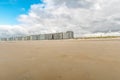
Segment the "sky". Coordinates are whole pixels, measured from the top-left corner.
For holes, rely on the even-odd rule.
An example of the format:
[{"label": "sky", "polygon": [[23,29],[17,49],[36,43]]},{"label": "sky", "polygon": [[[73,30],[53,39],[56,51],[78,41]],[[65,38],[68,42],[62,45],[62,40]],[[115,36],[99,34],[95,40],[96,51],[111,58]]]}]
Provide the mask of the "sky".
[{"label": "sky", "polygon": [[6,24],[10,25],[17,24],[18,23],[17,18],[20,14],[27,14],[29,10],[31,5],[34,4],[38,4],[42,2],[39,0],[0,0],[0,24],[2,25],[6,25]]},{"label": "sky", "polygon": [[38,34],[49,33],[70,31],[74,31],[76,37],[82,36],[120,36],[120,0],[40,0],[0,0],[0,37],[8,37],[25,35]]}]

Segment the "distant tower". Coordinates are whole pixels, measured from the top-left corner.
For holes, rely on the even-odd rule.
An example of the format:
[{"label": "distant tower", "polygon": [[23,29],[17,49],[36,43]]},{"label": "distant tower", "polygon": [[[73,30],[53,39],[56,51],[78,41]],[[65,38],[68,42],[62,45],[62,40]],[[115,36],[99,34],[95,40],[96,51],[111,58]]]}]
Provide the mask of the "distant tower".
[{"label": "distant tower", "polygon": [[74,37],[74,32],[72,31],[67,31],[66,33],[68,37],[68,39],[73,39]]},{"label": "distant tower", "polygon": [[73,39],[74,37],[74,32],[72,31],[68,31],[65,33],[63,33],[63,39]]}]

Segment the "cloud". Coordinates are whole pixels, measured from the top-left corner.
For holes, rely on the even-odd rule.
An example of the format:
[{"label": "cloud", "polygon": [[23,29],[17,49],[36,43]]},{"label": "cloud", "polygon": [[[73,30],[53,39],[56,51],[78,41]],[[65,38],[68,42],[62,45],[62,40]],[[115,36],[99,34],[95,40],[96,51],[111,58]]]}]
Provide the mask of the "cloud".
[{"label": "cloud", "polygon": [[[28,25],[28,24],[35,27],[33,28],[35,29],[39,27],[39,32],[59,32],[64,31],[71,30],[75,31],[76,34],[83,33],[84,33],[88,32],[81,27],[87,27],[88,23],[85,21],[90,20],[91,16],[92,12],[91,10],[97,9],[94,6],[95,2],[82,0],[45,0],[43,5],[39,4],[35,5],[32,5],[30,11],[28,15],[22,15],[19,17],[19,21]],[[89,14],[84,14],[86,13],[91,13]],[[58,2],[58,6],[57,4]],[[88,18],[89,16],[90,18]]]},{"label": "cloud", "polygon": [[56,6],[54,7],[58,6],[62,6],[64,4],[66,7],[71,8],[91,8],[89,7],[93,6],[94,2],[89,0],[46,0],[44,1],[52,6]]},{"label": "cloud", "polygon": [[12,26],[8,25],[0,25],[0,37],[7,37],[18,36],[27,35],[28,33],[27,29],[23,28],[22,26],[16,25]]},{"label": "cloud", "polygon": [[103,36],[101,37],[108,36],[120,36],[120,32],[109,32],[105,33],[100,32],[96,33],[86,34],[84,34],[83,37],[100,37]]},{"label": "cloud", "polygon": [[[119,6],[120,2],[119,0],[46,0],[42,1],[45,3],[41,4],[37,4],[31,5],[31,7],[28,14],[26,15],[23,14],[18,17],[18,21],[22,22],[19,24],[20,28],[25,30],[25,33],[30,34],[47,33],[56,32],[60,32],[69,30],[73,30],[74,31],[76,36],[82,36],[86,34],[107,33],[112,33],[116,32],[119,33],[120,31],[120,4]],[[18,34],[17,32],[16,34]]]}]

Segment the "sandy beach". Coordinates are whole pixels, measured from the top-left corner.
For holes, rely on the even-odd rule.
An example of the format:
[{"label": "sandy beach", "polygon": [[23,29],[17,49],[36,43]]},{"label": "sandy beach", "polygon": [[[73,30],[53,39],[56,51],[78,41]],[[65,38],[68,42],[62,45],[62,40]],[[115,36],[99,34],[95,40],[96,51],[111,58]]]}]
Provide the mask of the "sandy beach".
[{"label": "sandy beach", "polygon": [[108,39],[102,40],[104,39],[98,40],[81,40],[77,39],[79,40],[61,40],[41,41],[22,41],[0,42],[0,80],[120,80],[120,39]]}]

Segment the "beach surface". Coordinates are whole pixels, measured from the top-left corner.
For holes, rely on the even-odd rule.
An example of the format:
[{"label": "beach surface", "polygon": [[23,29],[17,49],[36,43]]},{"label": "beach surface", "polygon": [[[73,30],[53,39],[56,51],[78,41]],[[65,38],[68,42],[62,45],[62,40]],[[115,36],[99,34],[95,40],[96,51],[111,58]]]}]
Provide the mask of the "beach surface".
[{"label": "beach surface", "polygon": [[65,40],[37,41],[18,41],[4,42],[0,42],[0,80],[120,80],[120,39],[108,39],[102,40],[104,39],[92,40],[81,40],[77,39],[79,40]]}]

